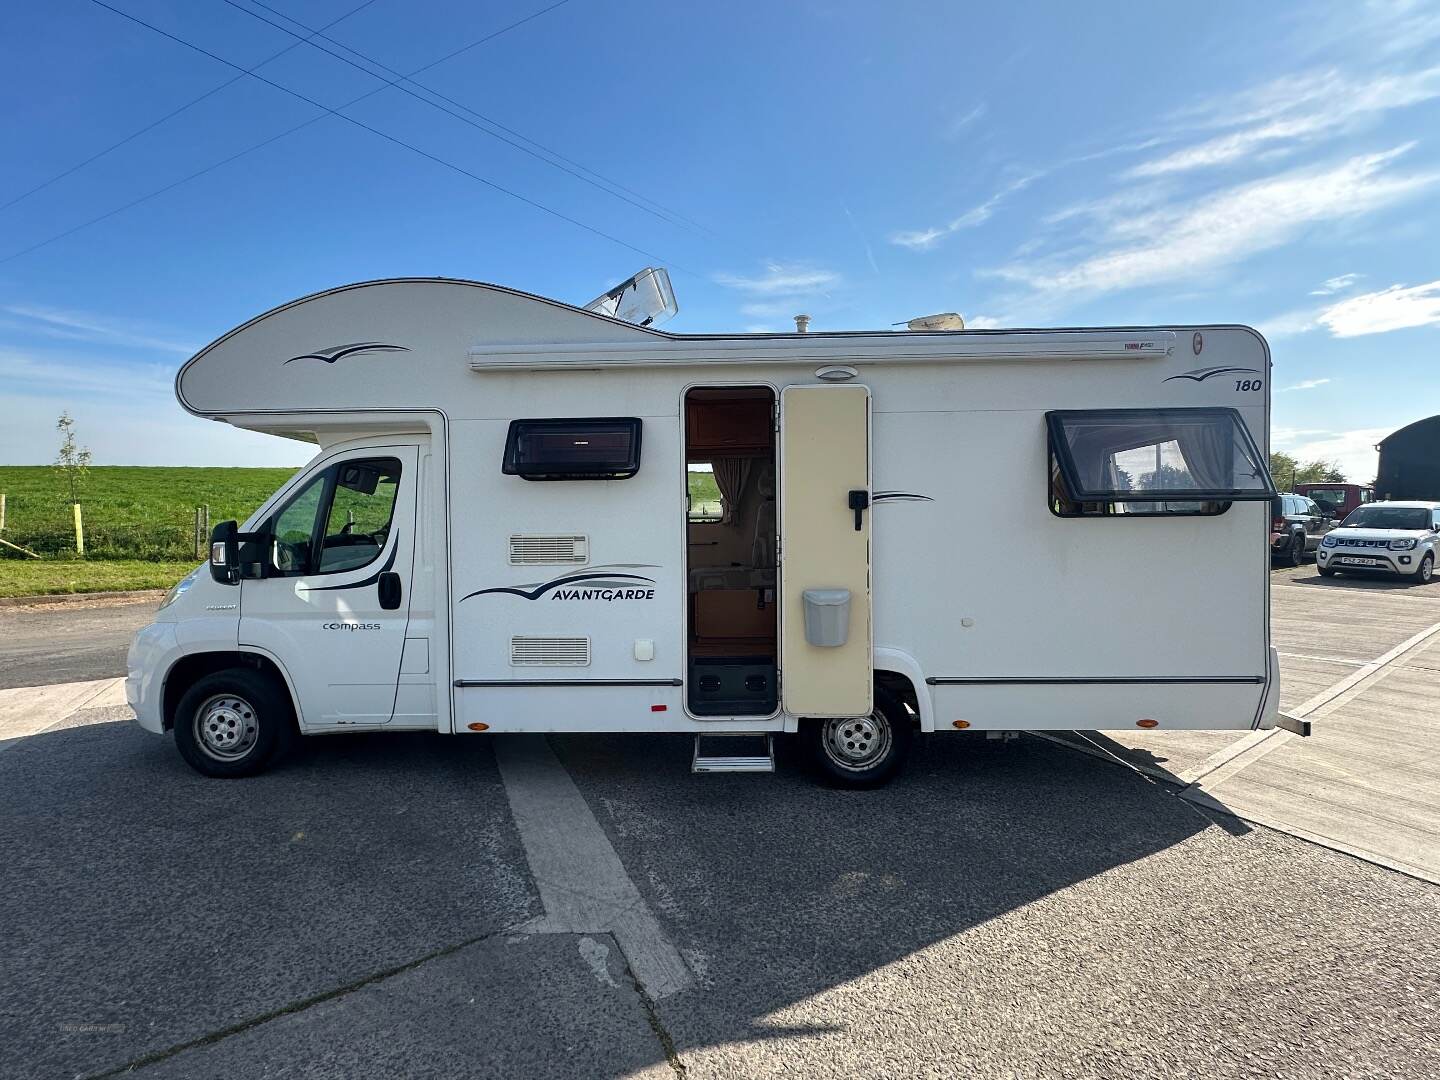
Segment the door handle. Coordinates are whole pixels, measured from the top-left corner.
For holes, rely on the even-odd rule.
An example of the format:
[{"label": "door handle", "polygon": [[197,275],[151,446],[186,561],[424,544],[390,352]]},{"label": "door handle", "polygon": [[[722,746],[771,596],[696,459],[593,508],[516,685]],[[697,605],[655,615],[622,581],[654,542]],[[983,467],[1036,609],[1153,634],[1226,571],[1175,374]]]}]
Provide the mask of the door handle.
[{"label": "door handle", "polygon": [[380,574],[377,581],[380,608],[387,610],[394,610],[400,607],[402,600],[402,585],[400,575],[392,570]]},{"label": "door handle", "polygon": [[848,492],[848,508],[854,512],[855,531],[862,531],[862,514],[870,506],[870,499],[868,491],[863,489],[855,489]]}]

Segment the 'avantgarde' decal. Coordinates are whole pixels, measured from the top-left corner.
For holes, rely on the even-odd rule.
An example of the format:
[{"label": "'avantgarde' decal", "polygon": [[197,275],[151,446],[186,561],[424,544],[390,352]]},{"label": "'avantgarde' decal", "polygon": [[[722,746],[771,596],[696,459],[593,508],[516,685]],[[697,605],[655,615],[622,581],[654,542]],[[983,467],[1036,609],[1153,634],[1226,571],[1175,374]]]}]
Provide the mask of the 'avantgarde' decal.
[{"label": "'avantgarde' decal", "polygon": [[328,364],[333,364],[344,358],[365,353],[410,351],[408,347],[376,342],[363,342],[334,346],[291,357],[283,362],[282,366],[298,360],[311,359],[318,360]]},{"label": "'avantgarde' decal", "polygon": [[532,601],[547,597],[557,600],[595,600],[604,601],[653,599],[655,579],[648,576],[618,571],[647,568],[658,568],[658,564],[606,564],[581,572],[570,573],[542,583],[529,583],[511,587],[494,587],[475,591],[460,598],[462,602],[477,596],[493,594],[510,594]]}]

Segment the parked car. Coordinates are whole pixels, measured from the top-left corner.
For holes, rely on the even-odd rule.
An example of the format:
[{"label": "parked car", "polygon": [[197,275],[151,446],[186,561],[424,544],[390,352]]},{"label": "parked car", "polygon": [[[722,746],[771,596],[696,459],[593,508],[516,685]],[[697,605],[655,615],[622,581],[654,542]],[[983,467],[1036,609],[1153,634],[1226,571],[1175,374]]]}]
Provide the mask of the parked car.
[{"label": "parked car", "polygon": [[1374,489],[1366,485],[1343,483],[1304,483],[1295,485],[1296,493],[1314,500],[1323,513],[1337,521],[1342,521],[1352,512],[1361,506],[1374,500]]},{"label": "parked car", "polygon": [[1329,577],[1342,570],[1360,569],[1413,577],[1420,583],[1429,582],[1433,577],[1440,540],[1440,502],[1418,502],[1372,502],[1357,509],[1323,539],[1317,555],[1317,567],[1322,576]]},{"label": "parked car", "polygon": [[1289,566],[1300,566],[1306,553],[1317,551],[1323,537],[1333,526],[1332,521],[1326,517],[1315,501],[1307,497],[1291,493],[1282,493],[1274,497],[1271,530],[1271,558]]}]

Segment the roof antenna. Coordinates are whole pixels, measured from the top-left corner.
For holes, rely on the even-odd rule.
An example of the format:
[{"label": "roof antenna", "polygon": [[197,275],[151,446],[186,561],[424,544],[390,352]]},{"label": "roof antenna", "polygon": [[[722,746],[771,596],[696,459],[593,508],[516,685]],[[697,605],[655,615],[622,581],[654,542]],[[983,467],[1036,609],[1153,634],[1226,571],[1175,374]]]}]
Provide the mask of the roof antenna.
[{"label": "roof antenna", "polygon": [[797,333],[803,334],[808,332],[808,328],[811,321],[811,316],[807,314],[796,314],[794,318]]}]

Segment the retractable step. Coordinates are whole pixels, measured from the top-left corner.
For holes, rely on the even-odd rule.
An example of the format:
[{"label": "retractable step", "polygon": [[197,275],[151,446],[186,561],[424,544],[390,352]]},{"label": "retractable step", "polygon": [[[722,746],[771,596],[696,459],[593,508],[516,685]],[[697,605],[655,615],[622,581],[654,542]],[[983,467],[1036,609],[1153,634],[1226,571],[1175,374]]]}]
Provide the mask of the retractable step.
[{"label": "retractable step", "polygon": [[773,773],[775,768],[774,747],[769,733],[705,733],[695,735],[692,773],[748,772],[753,773]]}]

